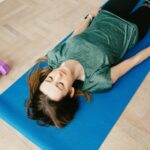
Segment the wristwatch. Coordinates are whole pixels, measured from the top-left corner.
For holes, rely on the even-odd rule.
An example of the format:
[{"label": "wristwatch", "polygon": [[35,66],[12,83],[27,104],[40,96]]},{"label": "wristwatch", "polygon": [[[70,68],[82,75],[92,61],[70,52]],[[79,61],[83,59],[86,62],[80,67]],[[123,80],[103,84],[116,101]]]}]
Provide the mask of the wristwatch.
[{"label": "wristwatch", "polygon": [[85,19],[90,18],[91,23],[93,19],[94,18],[91,14],[87,14],[84,18]]}]

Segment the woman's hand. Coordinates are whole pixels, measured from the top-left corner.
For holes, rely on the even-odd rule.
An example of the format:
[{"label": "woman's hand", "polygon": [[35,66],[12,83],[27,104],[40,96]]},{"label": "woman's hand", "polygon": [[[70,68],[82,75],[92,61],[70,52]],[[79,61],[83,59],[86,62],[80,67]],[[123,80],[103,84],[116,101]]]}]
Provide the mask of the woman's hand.
[{"label": "woman's hand", "polygon": [[89,14],[90,14],[94,17],[100,12],[101,8],[95,8],[91,10]]},{"label": "woman's hand", "polygon": [[112,67],[111,68],[111,79],[114,84],[117,80],[131,69],[145,60],[150,57],[150,46],[148,47],[143,50],[142,50],[135,55],[127,59],[116,65]]},{"label": "woman's hand", "polygon": [[[91,21],[89,19],[85,21],[85,19],[75,28],[73,34],[67,39],[70,39],[76,35],[79,34],[85,30],[89,25]],[[102,8],[93,8],[95,9],[91,10],[90,15],[92,15],[94,17],[98,14],[101,9]]]}]

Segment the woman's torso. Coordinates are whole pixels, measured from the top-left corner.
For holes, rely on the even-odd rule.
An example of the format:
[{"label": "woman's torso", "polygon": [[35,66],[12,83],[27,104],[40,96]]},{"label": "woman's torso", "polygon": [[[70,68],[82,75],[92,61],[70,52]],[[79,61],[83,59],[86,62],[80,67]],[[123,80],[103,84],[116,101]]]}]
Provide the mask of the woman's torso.
[{"label": "woman's torso", "polygon": [[65,42],[60,44],[53,49],[52,52],[48,53],[49,63],[53,68],[57,68],[60,64],[69,59],[73,59],[79,61],[83,67],[85,71],[85,80],[82,89],[91,92],[99,92],[104,91],[111,88],[112,84],[110,74],[110,68],[114,65],[121,61],[121,59],[124,55],[126,51],[132,47],[136,43],[137,37],[137,29],[136,25],[132,24],[107,11],[103,10],[97,16],[86,30],[80,34]]}]

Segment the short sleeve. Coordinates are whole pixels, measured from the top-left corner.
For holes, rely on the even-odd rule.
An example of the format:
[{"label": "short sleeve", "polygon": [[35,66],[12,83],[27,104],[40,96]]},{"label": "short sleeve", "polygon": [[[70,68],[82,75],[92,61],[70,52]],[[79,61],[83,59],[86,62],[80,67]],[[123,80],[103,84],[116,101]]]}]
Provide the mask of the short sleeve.
[{"label": "short sleeve", "polygon": [[111,78],[110,67],[108,66],[106,66],[102,68],[97,70],[97,71],[92,74],[94,75],[92,75],[84,86],[87,91],[92,92],[103,92],[108,90],[112,88],[112,82]]},{"label": "short sleeve", "polygon": [[63,52],[62,52],[64,48],[65,44],[66,43],[60,43],[57,45],[51,50],[47,53],[48,62],[48,66],[51,68],[57,68],[57,67],[60,62],[63,55]]}]

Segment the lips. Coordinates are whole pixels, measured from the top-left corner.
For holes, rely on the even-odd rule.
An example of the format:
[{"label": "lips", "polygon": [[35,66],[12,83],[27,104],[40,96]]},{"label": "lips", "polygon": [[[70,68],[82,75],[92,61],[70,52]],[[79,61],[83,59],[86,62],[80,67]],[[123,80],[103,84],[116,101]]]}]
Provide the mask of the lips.
[{"label": "lips", "polygon": [[65,70],[64,69],[60,69],[58,70],[64,74],[66,74]]}]

